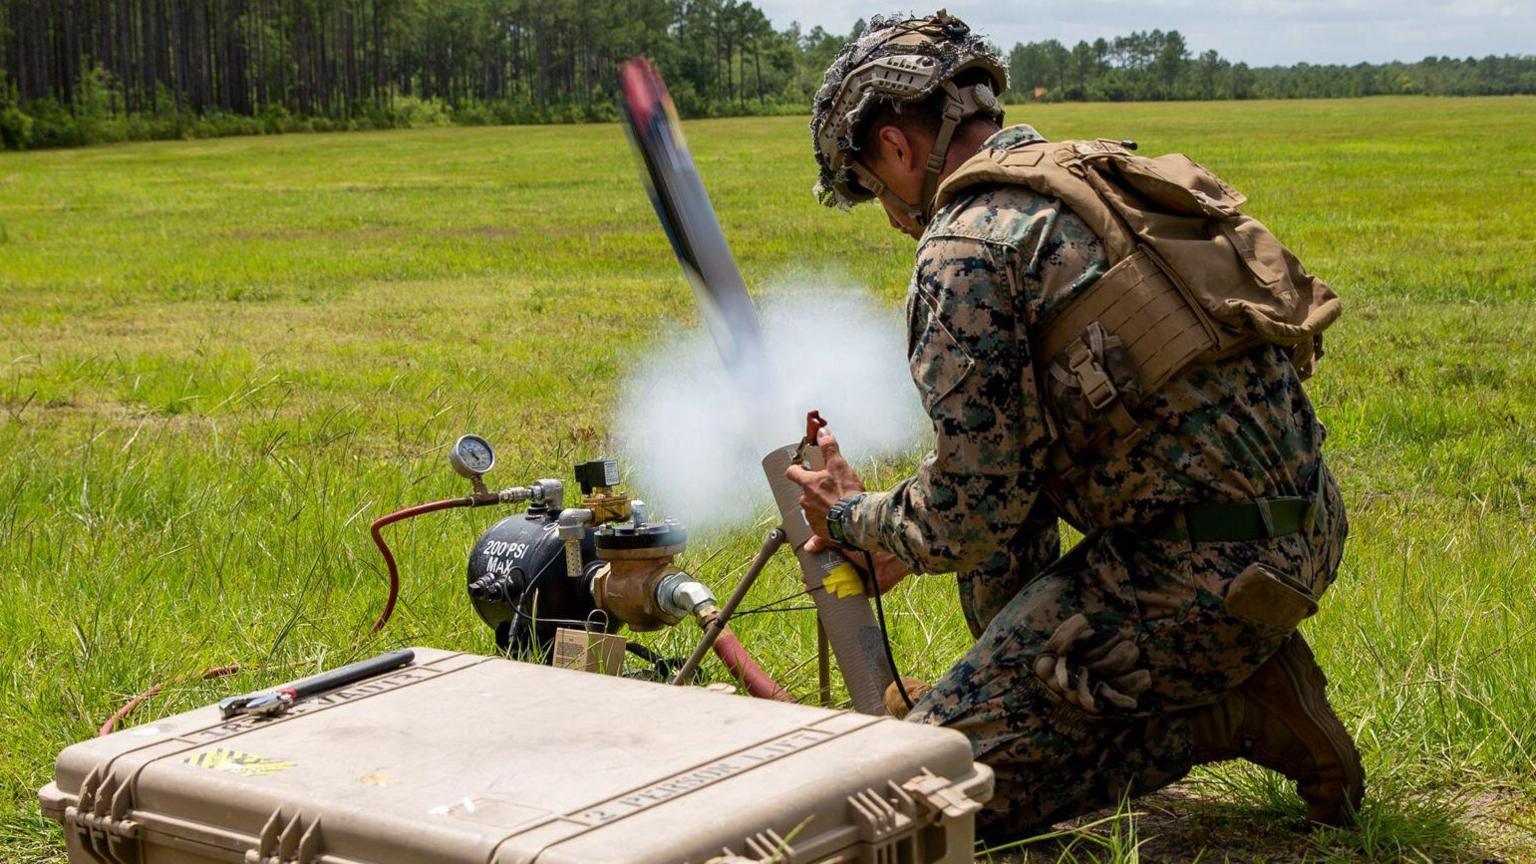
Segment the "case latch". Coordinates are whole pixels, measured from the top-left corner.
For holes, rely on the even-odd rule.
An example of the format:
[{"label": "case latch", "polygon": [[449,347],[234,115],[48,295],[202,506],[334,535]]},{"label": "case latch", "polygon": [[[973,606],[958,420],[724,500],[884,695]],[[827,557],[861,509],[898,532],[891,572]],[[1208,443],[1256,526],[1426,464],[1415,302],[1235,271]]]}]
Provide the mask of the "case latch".
[{"label": "case latch", "polygon": [[82,848],[94,859],[105,864],[138,864],[140,859],[139,826],[129,815],[132,810],[129,784],[118,781],[104,765],[99,765],[87,775],[81,786],[77,804],[66,808],[63,821],[66,830],[74,831]]},{"label": "case latch", "polygon": [[282,810],[278,808],[265,824],[260,835],[257,848],[246,852],[244,858],[245,864],[312,864],[321,853],[320,821],[318,817],[306,827],[300,814],[296,812],[292,817],[286,817]]},{"label": "case latch", "polygon": [[973,799],[951,781],[937,776],[925,769],[923,773],[902,784],[902,789],[935,810],[951,818],[959,818],[979,810],[982,805]]}]

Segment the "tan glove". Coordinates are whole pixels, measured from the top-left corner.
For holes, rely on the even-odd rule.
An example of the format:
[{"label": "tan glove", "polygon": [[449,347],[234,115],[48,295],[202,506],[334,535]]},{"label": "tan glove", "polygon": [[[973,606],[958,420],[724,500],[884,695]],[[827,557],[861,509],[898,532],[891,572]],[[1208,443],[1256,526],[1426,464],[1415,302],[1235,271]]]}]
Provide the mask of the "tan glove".
[{"label": "tan glove", "polygon": [[1033,665],[1034,674],[1051,690],[1086,713],[1099,715],[1107,706],[1130,712],[1139,708],[1138,696],[1150,687],[1151,678],[1149,670],[1134,668],[1140,657],[1140,649],[1132,640],[1116,633],[1095,643],[1096,632],[1083,614],[1077,613],[1062,623],[1047,641]]}]

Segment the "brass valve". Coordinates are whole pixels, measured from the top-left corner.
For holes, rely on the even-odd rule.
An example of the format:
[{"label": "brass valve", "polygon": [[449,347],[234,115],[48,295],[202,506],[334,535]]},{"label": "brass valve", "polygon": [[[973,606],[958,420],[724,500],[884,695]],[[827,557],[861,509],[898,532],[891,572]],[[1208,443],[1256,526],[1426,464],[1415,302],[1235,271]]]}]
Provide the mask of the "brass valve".
[{"label": "brass valve", "polygon": [[593,597],[598,606],[624,622],[632,629],[639,632],[656,630],[677,623],[680,619],[667,614],[656,601],[657,589],[665,578],[679,572],[672,560],[681,547],[655,554],[656,550],[604,551],[605,563],[599,570],[592,583]]},{"label": "brass valve", "polygon": [[[631,523],[607,526],[597,532],[595,542],[598,557],[604,562],[592,580],[592,595],[598,606],[636,631],[649,631],[676,624],[690,613],[703,615],[714,606],[714,599],[705,586],[680,571],[673,561],[686,548],[686,532],[674,523],[645,523],[637,520]],[[644,514],[644,502],[636,502],[636,512]]]}]

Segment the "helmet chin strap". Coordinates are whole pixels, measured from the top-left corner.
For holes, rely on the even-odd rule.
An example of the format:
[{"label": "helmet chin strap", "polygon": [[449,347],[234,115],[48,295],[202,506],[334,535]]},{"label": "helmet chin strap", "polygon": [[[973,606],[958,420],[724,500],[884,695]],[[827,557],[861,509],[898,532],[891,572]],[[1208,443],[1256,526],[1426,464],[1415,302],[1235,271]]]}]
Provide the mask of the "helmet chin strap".
[{"label": "helmet chin strap", "polygon": [[[963,119],[974,111],[975,102],[963,98],[960,90],[950,81],[945,81],[941,86],[947,95],[942,121],[927,161],[925,177],[919,202],[925,215],[931,209],[954,135]],[[967,88],[966,96],[971,96],[971,88]]]},{"label": "helmet chin strap", "polygon": [[[856,159],[850,159],[850,166],[862,185],[878,198],[885,192],[890,192],[889,198],[920,227],[926,227],[931,217],[930,213],[955,132],[965,118],[989,107],[995,108],[995,99],[986,85],[973,85],[962,90],[950,81],[944,81],[941,86],[947,96],[940,126],[926,161],[924,179],[918,203],[908,202],[889,188]],[[975,93],[979,89],[985,89],[985,95]]]},{"label": "helmet chin strap", "polygon": [[858,179],[860,185],[870,192],[874,197],[892,202],[892,206],[905,213],[920,227],[925,227],[929,218],[924,207],[920,207],[908,202],[882,182],[877,176],[856,159],[849,159],[849,166]]}]

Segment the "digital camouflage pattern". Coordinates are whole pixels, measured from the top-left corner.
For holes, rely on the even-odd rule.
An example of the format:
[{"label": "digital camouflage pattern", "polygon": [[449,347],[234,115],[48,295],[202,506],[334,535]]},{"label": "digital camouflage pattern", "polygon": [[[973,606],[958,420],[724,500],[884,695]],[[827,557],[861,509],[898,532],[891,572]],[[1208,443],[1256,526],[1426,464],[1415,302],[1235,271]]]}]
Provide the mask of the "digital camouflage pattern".
[{"label": "digital camouflage pattern", "polygon": [[[1324,434],[1283,347],[1262,346],[1220,363],[1186,369],[1146,399],[1137,414],[1150,419],[1148,434],[1117,461],[1089,466],[1055,502],[1042,495],[1050,440],[1030,344],[1039,320],[1090,286],[1109,266],[1102,243],[1062,204],[1020,187],[983,187],[940,208],[921,240],[908,300],[910,369],[935,430],[935,448],[913,476],[891,490],[856,497],[846,527],[851,544],[889,550],[917,572],[959,572],[962,607],[978,641],[906,718],[950,726],[970,736],[977,758],[997,771],[998,791],[981,824],[993,836],[1021,833],[1168,784],[1190,768],[1189,728],[1179,712],[1212,702],[1247,678],[1291,632],[1235,617],[1222,606],[1227,583],[1256,561],[1320,594],[1334,579],[1348,527],[1336,487],[1320,468]],[[1187,543],[1148,540],[1133,531],[1182,504],[1312,496],[1321,484],[1326,500],[1314,532],[1252,542]],[[1084,541],[1061,558],[1055,504],[1070,522],[1089,529]],[[998,132],[985,147],[1009,146],[1040,137],[1028,126]],[[1078,695],[1084,668],[1110,687]]]}]

